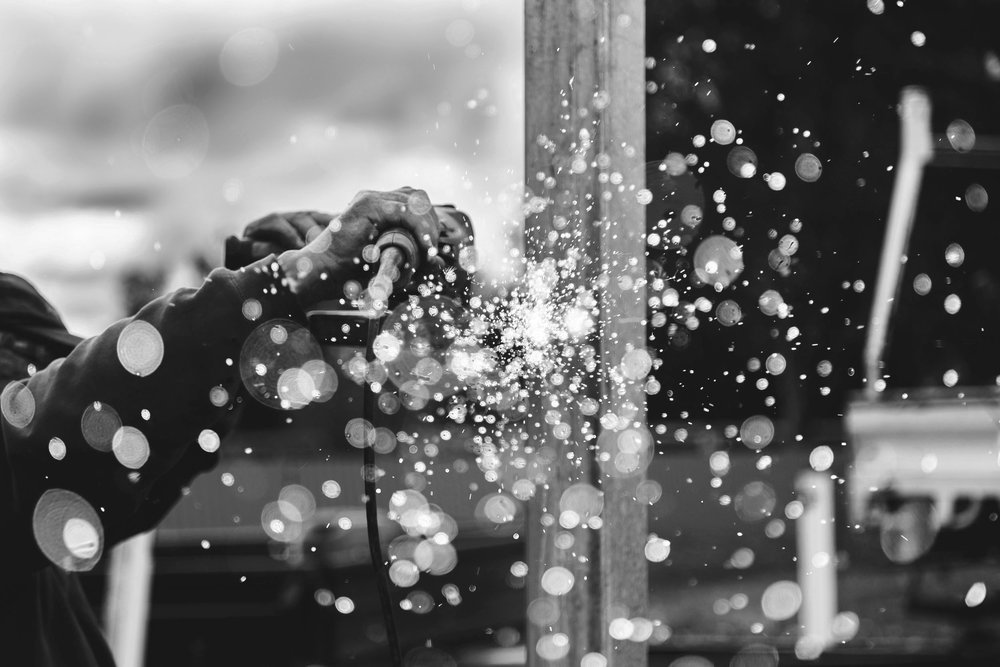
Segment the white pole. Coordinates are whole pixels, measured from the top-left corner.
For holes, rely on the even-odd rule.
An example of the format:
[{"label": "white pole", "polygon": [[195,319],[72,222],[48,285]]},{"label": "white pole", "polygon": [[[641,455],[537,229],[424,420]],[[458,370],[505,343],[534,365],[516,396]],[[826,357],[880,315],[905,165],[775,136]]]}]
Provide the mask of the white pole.
[{"label": "white pole", "polygon": [[804,506],[803,513],[796,523],[798,581],[802,594],[802,604],[799,611],[800,639],[808,647],[814,648],[806,654],[815,652],[815,657],[833,642],[833,625],[838,606],[836,572],[834,486],[830,474],[811,471],[799,472],[796,481],[796,491]]},{"label": "white pole", "polygon": [[144,664],[145,644],[153,568],[153,546],[155,530],[136,536],[118,545],[111,553],[105,610],[105,633],[118,667],[140,667]]},{"label": "white pole", "polygon": [[882,376],[881,363],[900,278],[906,259],[906,250],[916,211],[924,167],[933,156],[933,141],[930,122],[931,104],[926,92],[920,87],[906,87],[902,91],[898,108],[900,119],[900,154],[896,168],[895,181],[891,200],[868,328],[864,358],[866,374],[866,390],[871,398],[877,393],[876,382]]}]

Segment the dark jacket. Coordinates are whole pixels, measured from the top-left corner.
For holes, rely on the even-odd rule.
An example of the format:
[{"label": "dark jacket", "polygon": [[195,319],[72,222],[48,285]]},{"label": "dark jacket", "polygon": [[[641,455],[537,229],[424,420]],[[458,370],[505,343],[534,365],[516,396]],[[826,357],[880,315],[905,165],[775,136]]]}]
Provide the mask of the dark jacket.
[{"label": "dark jacket", "polygon": [[[0,463],[0,658],[1,664],[49,666],[108,666],[114,663],[73,572],[89,569],[116,543],[155,526],[195,475],[214,466],[216,454],[205,453],[196,441],[205,428],[224,435],[242,388],[238,364],[243,341],[258,324],[274,317],[304,319],[291,294],[283,287],[272,256],[239,271],[215,269],[200,289],[181,290],[151,302],[134,317],[116,323],[100,335],[76,344],[51,309],[33,307],[20,279],[0,273],[0,365],[8,370],[22,358],[24,366],[39,349],[69,352],[28,378],[6,385],[0,399],[3,450]],[[162,361],[125,367],[130,352],[119,336],[138,319],[153,326],[162,342]],[[244,316],[244,301],[255,298],[263,308],[253,322]],[[148,443],[148,460],[129,459],[129,452],[141,451]]]}]

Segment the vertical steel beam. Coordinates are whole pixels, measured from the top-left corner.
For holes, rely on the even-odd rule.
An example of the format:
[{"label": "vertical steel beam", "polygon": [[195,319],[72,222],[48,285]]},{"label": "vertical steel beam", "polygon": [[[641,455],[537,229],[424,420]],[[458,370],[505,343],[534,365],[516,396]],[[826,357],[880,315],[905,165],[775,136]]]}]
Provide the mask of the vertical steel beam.
[{"label": "vertical steel beam", "polygon": [[830,474],[803,470],[796,478],[796,491],[804,505],[803,513],[796,523],[797,559],[798,580],[802,594],[802,604],[799,612],[800,640],[806,643],[806,653],[815,656],[833,643],[833,626],[838,607],[835,538],[835,497],[834,484]]},{"label": "vertical steel beam", "polygon": [[[600,460],[605,433],[614,437],[628,428],[646,434],[644,393],[640,382],[623,381],[619,369],[624,354],[645,347],[645,212],[636,195],[645,187],[645,16],[643,0],[525,0],[526,131],[526,181],[529,212],[525,227],[526,254],[535,261],[573,256],[578,277],[600,286],[595,293],[600,314],[594,341],[596,370],[588,373],[579,359],[580,373],[589,376],[588,392],[600,405],[597,415],[585,415],[572,405],[564,419],[574,430],[569,441],[557,440],[542,421],[546,397],[543,389],[530,418],[531,445],[548,463],[547,483],[539,489],[528,513],[529,603],[556,613],[529,614],[527,645],[529,664],[646,666],[646,642],[614,638],[608,629],[617,621],[645,618],[648,593],[644,548],[647,532],[646,506],[634,501],[636,485],[644,478],[641,469],[624,477],[607,473],[609,462]],[[604,508],[598,528],[559,526],[559,501],[566,488],[581,481],[603,490]],[[550,597],[541,587],[540,575],[555,565],[571,571],[575,584],[568,594]],[[538,655],[536,645],[559,634],[557,644],[569,641],[566,656],[554,661]],[[572,537],[570,549],[558,543],[568,533]],[[533,623],[531,618],[545,617],[546,623]]]},{"label": "vertical steel beam", "polygon": [[118,667],[142,667],[145,663],[145,644],[149,613],[153,572],[153,549],[155,530],[135,536],[115,547],[111,553],[105,607],[105,633]]}]

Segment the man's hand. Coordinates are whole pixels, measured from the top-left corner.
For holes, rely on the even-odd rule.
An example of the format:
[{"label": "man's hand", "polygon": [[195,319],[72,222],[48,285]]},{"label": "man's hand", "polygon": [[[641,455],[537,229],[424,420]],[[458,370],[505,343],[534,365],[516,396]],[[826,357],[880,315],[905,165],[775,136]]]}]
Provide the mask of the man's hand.
[{"label": "man's hand", "polygon": [[255,231],[262,243],[283,243],[292,248],[280,254],[278,260],[288,279],[292,290],[305,309],[320,301],[342,297],[344,284],[351,279],[362,281],[366,262],[361,253],[383,233],[394,230],[405,230],[416,240],[425,259],[436,255],[440,223],[428,196],[424,191],[406,187],[389,192],[364,191],[355,196],[344,212],[335,217],[312,213],[295,214],[266,218]]},{"label": "man's hand", "polygon": [[287,250],[301,249],[321,233],[324,228],[334,218],[331,214],[314,211],[300,211],[298,212],[274,213],[254,221],[247,225],[243,233],[243,243],[249,245],[251,255],[254,260],[261,259],[271,254],[280,254]]}]

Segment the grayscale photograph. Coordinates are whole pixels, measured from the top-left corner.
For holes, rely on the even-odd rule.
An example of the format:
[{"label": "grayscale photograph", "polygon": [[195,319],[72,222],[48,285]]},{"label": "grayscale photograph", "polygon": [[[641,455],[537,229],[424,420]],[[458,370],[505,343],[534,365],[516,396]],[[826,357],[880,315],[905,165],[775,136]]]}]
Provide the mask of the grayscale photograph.
[{"label": "grayscale photograph", "polygon": [[27,0],[0,0],[0,665],[14,667],[988,667],[1000,666],[1000,216],[989,198],[1000,190],[1000,3],[982,0]]}]

